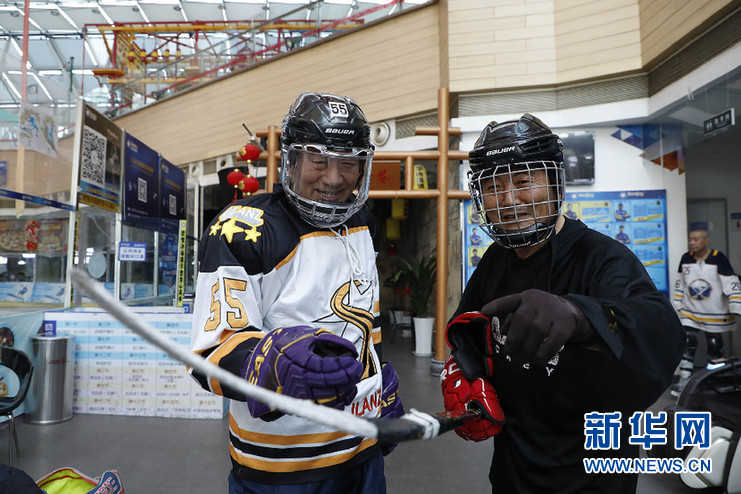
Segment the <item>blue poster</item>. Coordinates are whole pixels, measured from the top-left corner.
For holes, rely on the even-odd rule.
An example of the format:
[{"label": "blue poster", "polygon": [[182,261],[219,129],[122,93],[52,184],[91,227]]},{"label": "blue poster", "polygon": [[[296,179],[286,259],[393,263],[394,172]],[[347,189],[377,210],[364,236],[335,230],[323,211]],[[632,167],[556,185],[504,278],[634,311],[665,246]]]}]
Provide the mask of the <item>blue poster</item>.
[{"label": "blue poster", "polygon": [[7,184],[7,161],[0,161],[0,187],[8,185]]},{"label": "blue poster", "polygon": [[659,291],[668,296],[668,242],[666,232],[666,190],[647,190],[642,191],[589,192],[568,193],[563,208],[563,214],[573,219],[580,219],[591,228],[613,238],[627,246],[639,258]]},{"label": "blue poster", "polygon": [[184,170],[172,164],[160,156],[160,177],[159,181],[160,191],[159,195],[160,199],[159,217],[174,220],[185,219],[185,201],[186,179]]},{"label": "blue poster", "polygon": [[0,302],[10,302],[23,303],[30,302],[33,291],[34,282],[0,282]]},{"label": "blue poster", "polygon": [[471,199],[462,201],[462,211],[463,225],[462,251],[463,267],[462,271],[464,288],[472,275],[481,258],[488,247],[493,242],[481,225],[481,218],[476,212]]},{"label": "blue poster", "polygon": [[175,292],[177,277],[178,234],[162,234],[160,246],[159,261],[160,283],[158,289],[158,295],[171,294]]},{"label": "blue poster", "polygon": [[65,283],[40,282],[36,282],[33,287],[31,298],[31,302],[45,303],[62,304],[64,303],[65,289]]},{"label": "blue poster", "polygon": [[158,153],[131,135],[127,133],[125,137],[124,154],[124,197],[123,222],[129,225],[142,228],[159,229],[159,222],[158,218],[159,210],[158,198],[159,158]]}]

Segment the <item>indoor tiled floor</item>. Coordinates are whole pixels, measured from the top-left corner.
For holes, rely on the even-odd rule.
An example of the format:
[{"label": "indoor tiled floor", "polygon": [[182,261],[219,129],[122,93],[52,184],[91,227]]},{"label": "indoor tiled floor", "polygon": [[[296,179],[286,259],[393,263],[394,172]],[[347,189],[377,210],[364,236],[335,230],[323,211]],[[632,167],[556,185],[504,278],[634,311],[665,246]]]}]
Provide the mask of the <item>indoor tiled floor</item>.
[{"label": "indoor tiled floor", "polygon": [[[77,415],[70,421],[53,425],[34,425],[25,423],[22,417],[18,420],[18,432],[21,445],[21,454],[16,465],[35,479],[59,467],[70,466],[95,477],[107,469],[118,469],[128,494],[227,493],[226,478],[230,465],[226,448],[226,422],[219,420],[192,420],[90,415]],[[463,441],[454,434],[449,433],[431,442],[414,442],[401,444],[386,460],[386,474],[389,493],[479,493],[490,492],[487,476],[492,448],[491,441],[477,444]],[[429,358],[415,358],[409,351],[409,340],[399,337],[394,344],[385,343],[385,359],[393,361],[400,375],[402,395],[405,406],[426,410],[437,410],[442,407],[439,389],[439,378],[430,374]],[[643,475],[639,483],[639,494],[678,494],[695,492],[682,484],[676,475]],[[7,426],[0,429],[0,462],[7,461]]]}]

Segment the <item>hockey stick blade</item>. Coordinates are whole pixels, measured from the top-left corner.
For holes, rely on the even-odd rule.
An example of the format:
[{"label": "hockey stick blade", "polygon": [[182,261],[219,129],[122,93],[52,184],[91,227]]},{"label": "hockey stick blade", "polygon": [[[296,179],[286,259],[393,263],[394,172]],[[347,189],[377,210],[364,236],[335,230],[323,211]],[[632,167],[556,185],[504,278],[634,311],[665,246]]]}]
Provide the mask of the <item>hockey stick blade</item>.
[{"label": "hockey stick blade", "polygon": [[259,400],[274,409],[310,420],[316,423],[357,435],[378,439],[382,442],[397,442],[421,439],[431,439],[460,425],[469,419],[479,416],[477,412],[465,412],[453,415],[443,413],[432,415],[412,409],[400,419],[369,419],[358,417],[350,413],[319,405],[310,400],[300,399],[277,393],[250,383],[244,379],[217,366],[163,335],[149,325],[140,321],[137,316],[129,307],[114,299],[101,283],[95,281],[80,269],[74,269],[71,276],[76,286],[126,327],[166,353],[171,357],[212,379],[232,388],[248,397]]}]

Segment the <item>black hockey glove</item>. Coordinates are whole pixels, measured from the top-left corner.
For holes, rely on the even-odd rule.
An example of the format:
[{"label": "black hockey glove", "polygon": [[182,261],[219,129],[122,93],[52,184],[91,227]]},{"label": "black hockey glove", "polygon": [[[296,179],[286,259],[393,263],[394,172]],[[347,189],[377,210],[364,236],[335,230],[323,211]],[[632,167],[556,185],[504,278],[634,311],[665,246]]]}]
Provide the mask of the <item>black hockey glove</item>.
[{"label": "black hockey glove", "polygon": [[506,342],[502,352],[520,361],[537,363],[543,365],[557,353],[567,343],[586,343],[595,335],[591,325],[579,307],[565,298],[538,289],[530,289],[523,292],[495,299],[484,306],[481,312],[489,317],[497,316],[502,323],[501,332],[506,335]]}]

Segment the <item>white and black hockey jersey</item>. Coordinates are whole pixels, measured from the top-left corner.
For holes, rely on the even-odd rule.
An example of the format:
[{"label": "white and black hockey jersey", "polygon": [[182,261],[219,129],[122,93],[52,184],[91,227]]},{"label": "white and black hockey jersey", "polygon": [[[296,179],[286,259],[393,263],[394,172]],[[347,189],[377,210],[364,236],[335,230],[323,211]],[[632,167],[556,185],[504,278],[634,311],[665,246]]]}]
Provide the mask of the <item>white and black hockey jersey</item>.
[{"label": "white and black hockey jersey", "polygon": [[[378,276],[367,210],[363,209],[348,221],[345,228],[337,229],[341,234],[312,227],[299,219],[280,188],[276,191],[237,201],[221,212],[203,234],[192,331],[192,350],[219,366],[239,375],[243,374],[246,359],[265,333],[277,328],[304,325],[327,328],[354,343],[365,369],[356,398],[345,410],[367,418],[380,416],[381,379],[380,362],[376,347],[381,343]],[[230,398],[229,429],[229,448],[234,474],[240,478],[269,483],[298,483],[325,479],[378,453],[375,439],[358,437],[290,415],[269,421],[252,417],[243,396],[196,372],[192,376],[207,390]]]},{"label": "white and black hockey jersey", "polygon": [[712,250],[704,261],[698,261],[689,253],[685,253],[680,261],[679,276],[675,283],[672,299],[672,303],[678,314],[683,325],[714,333],[730,331],[735,328],[735,314],[741,314],[741,284],[725,255],[717,250]]}]

